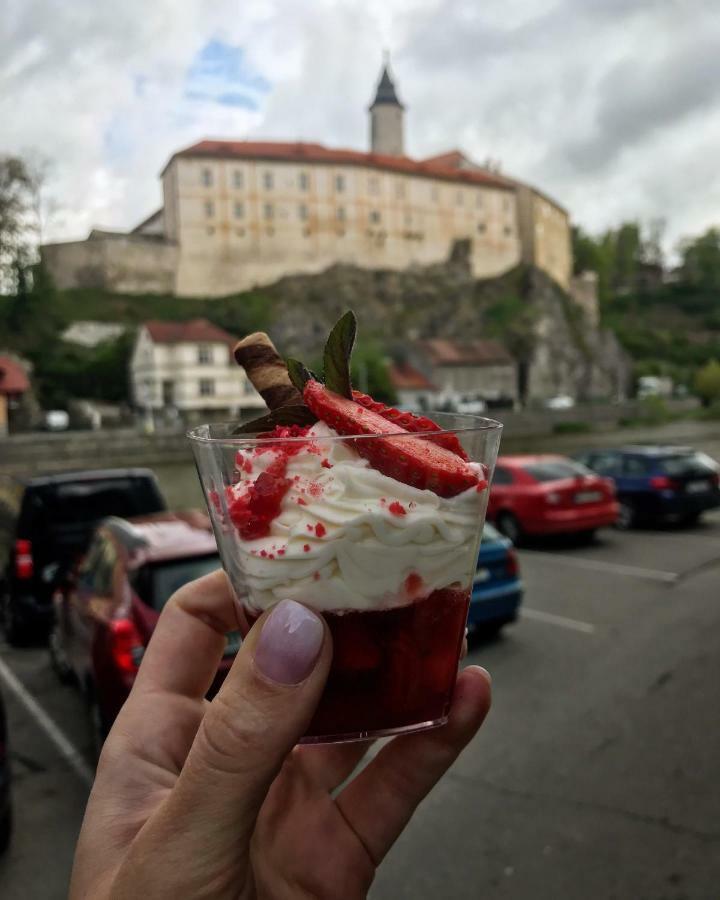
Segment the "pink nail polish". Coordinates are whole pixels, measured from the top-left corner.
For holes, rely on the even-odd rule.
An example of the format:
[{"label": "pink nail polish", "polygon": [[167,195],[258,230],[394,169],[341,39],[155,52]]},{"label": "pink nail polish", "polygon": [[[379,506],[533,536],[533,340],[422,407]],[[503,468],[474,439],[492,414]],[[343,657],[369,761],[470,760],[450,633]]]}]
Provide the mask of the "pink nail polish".
[{"label": "pink nail polish", "polygon": [[300,683],[310,674],[317,660],[324,638],[323,623],[317,615],[303,605],[291,600],[283,600],[275,606],[265,621],[255,651],[254,660],[257,667],[264,676],[279,683],[289,685]]}]

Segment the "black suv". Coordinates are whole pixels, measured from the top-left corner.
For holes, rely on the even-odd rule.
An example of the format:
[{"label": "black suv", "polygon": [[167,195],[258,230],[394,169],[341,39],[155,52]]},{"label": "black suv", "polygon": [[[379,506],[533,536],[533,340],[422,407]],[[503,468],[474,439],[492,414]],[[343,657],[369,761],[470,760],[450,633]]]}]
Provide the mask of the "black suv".
[{"label": "black suv", "polygon": [[9,642],[16,643],[47,631],[52,621],[52,594],[66,572],[84,552],[96,524],[109,516],[129,517],[165,511],[166,505],[153,472],[147,469],[135,468],[76,472],[36,477],[24,480],[0,477],[0,599],[3,623]]}]

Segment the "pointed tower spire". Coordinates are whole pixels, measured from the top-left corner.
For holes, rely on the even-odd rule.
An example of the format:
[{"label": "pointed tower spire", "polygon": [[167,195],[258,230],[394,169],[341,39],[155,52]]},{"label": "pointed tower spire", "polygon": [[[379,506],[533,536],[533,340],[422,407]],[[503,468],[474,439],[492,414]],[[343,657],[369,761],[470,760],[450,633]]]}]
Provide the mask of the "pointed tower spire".
[{"label": "pointed tower spire", "polygon": [[400,156],[404,155],[404,106],[398,98],[395,86],[390,74],[389,51],[385,50],[383,54],[383,67],[374,98],[369,108],[370,118],[370,137],[371,151],[375,153]]}]

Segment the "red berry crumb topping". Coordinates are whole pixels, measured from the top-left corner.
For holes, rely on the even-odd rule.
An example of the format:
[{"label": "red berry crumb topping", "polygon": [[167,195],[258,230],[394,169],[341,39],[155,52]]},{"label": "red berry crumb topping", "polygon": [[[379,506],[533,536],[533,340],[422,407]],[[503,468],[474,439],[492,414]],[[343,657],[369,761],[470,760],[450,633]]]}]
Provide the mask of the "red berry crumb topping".
[{"label": "red berry crumb topping", "polygon": [[310,545],[309,544],[305,544],[303,548],[303,549],[305,553],[309,553],[311,549]]},{"label": "red berry crumb topping", "polygon": [[333,468],[333,465],[327,459],[323,459],[320,465],[324,468],[329,469]]},{"label": "red berry crumb topping", "polygon": [[315,533],[318,538],[322,538],[327,534],[325,526],[321,523],[317,523],[315,527]]},{"label": "red berry crumb topping", "polygon": [[397,500],[391,503],[388,508],[390,513],[396,516],[401,517],[407,514],[405,507]]}]

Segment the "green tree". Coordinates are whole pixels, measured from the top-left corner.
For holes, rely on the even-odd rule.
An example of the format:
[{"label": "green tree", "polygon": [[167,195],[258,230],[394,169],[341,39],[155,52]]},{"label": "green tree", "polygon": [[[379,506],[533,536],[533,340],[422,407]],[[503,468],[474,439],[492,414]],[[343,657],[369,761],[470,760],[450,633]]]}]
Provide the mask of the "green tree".
[{"label": "green tree", "polygon": [[709,406],[720,401],[720,362],[714,359],[706,363],[695,375],[694,384],[695,391],[701,399],[704,406]]},{"label": "green tree", "polygon": [[27,267],[31,263],[32,247],[32,227],[33,186],[31,176],[24,162],[19,158],[3,155],[0,159],[0,292],[14,293],[19,287],[23,291],[27,290],[24,277]]},{"label": "green tree", "polygon": [[698,237],[686,240],[681,246],[682,267],[683,279],[687,284],[705,289],[716,290],[720,287],[720,229],[713,227]]}]

